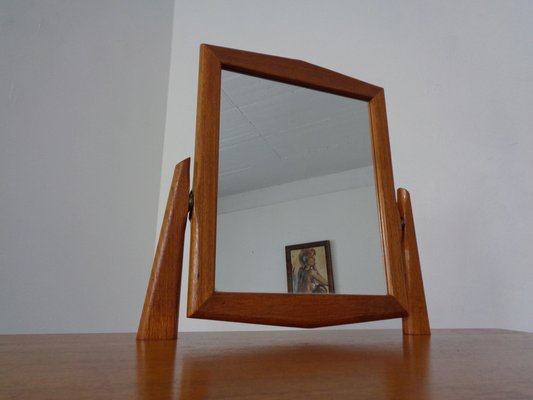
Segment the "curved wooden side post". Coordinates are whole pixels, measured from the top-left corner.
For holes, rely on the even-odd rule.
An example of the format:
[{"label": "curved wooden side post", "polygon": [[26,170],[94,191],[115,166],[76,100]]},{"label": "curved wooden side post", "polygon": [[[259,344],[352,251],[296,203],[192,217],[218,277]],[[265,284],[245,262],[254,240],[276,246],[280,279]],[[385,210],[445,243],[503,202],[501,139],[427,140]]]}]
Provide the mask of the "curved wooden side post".
[{"label": "curved wooden side post", "polygon": [[418,250],[409,191],[400,187],[397,191],[398,205],[400,215],[403,221],[402,247],[406,278],[405,276],[407,292],[408,316],[403,318],[403,333],[410,335],[426,335],[431,334],[428,316]]},{"label": "curved wooden side post", "polygon": [[153,340],[176,339],[179,307],[184,238],[187,220],[188,209],[190,157],[176,165],[165,212],[150,278],[137,335],[137,340]]}]

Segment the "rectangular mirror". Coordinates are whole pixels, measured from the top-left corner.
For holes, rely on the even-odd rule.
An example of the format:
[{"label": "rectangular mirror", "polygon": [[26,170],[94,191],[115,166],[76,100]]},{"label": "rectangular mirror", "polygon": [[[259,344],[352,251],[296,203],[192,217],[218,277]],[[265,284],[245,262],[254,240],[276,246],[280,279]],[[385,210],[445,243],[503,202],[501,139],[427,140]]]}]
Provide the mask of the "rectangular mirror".
[{"label": "rectangular mirror", "polygon": [[[368,102],[222,69],[221,82],[215,290],[223,292],[378,294],[387,294],[382,248],[379,231]],[[327,239],[327,247],[310,245]]]},{"label": "rectangular mirror", "polygon": [[193,182],[194,208],[192,215],[188,310],[188,317],[290,326],[311,327],[402,317],[408,315],[401,245],[401,226],[394,191],[383,89],[326,69],[301,61],[202,44],[200,56],[197,126]]}]

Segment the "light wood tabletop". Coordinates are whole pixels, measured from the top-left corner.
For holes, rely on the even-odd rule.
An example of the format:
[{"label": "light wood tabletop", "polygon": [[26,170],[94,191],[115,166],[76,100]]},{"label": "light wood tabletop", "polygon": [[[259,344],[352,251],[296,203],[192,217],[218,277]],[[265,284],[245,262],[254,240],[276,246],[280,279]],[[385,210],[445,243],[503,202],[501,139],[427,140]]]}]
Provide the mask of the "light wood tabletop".
[{"label": "light wood tabletop", "polygon": [[304,330],[298,331],[201,333],[180,333],[177,341],[136,342],[134,334],[17,335],[0,336],[0,399],[294,399],[533,399],[533,334],[499,330],[434,330],[432,336],[402,336],[400,330]]}]

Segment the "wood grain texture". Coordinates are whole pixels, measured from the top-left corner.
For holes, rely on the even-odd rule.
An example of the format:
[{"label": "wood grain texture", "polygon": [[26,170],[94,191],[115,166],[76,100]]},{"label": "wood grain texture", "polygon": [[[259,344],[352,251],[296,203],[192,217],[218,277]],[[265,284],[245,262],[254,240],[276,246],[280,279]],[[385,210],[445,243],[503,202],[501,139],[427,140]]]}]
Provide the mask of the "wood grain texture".
[{"label": "wood grain texture", "polygon": [[403,318],[403,328],[404,334],[431,334],[427,309],[421,269],[411,204],[409,192],[405,189],[399,187],[398,192],[398,205],[401,216],[404,221],[404,229],[402,241],[403,254],[403,258],[406,271],[406,281],[408,304],[407,303],[408,316]]},{"label": "wood grain texture", "polygon": [[533,399],[533,334],[498,330],[435,330],[431,336],[402,336],[399,330],[354,330],[322,331],[193,333],[180,333],[177,341],[156,341],[136,342],[134,334],[46,335],[0,336],[0,398],[32,400],[111,399],[117,400],[204,399],[264,400],[269,399],[395,399],[426,400]]},{"label": "wood grain texture", "polygon": [[199,308],[214,292],[216,248],[216,233],[217,211],[219,131],[221,78],[221,66],[219,61],[208,47],[202,45],[200,55],[196,134],[193,190],[195,201],[191,223],[190,260],[187,315],[189,315]]},{"label": "wood grain texture", "polygon": [[[320,326],[337,323],[346,323],[405,316],[407,303],[401,245],[401,225],[395,197],[384,96],[382,88],[346,76],[332,71],[301,61],[202,44],[200,51],[200,64],[194,178],[195,208],[192,216],[188,306],[186,314],[190,317],[232,320],[291,326]],[[215,293],[215,273],[218,161],[221,69],[227,69],[368,101],[370,118],[379,215],[388,289],[388,296],[352,296],[352,300],[345,300],[351,295],[333,296],[327,300],[316,297],[312,300],[318,304],[321,313],[315,313],[312,322],[307,310],[311,303],[304,297],[292,295],[258,295],[247,293],[237,293],[231,294]]]},{"label": "wood grain texture", "polygon": [[190,159],[187,159],[176,165],[161,229],[149,283],[142,312],[137,334],[137,340],[152,340],[173,339],[177,338],[177,332],[183,253],[184,238],[188,211],[189,175]]},{"label": "wood grain texture", "polygon": [[379,87],[356,79],[325,68],[320,67],[303,61],[258,53],[203,44],[200,49],[208,51],[220,62],[221,68],[233,71],[296,85],[322,91],[367,101],[371,100],[376,94],[383,90]]},{"label": "wood grain texture", "polygon": [[291,295],[266,293],[235,293],[215,292],[203,306],[203,307],[191,316],[198,319],[206,317],[220,320],[306,328],[314,328],[318,327],[396,318],[408,315],[404,309],[393,296],[353,295],[347,295],[325,294],[321,295],[311,294],[295,294]]},{"label": "wood grain texture", "polygon": [[374,165],[374,171],[376,183],[376,194],[379,213],[378,213],[381,231],[382,245],[382,250],[385,260],[388,293],[396,298],[405,308],[407,304],[407,299],[405,285],[405,273],[402,261],[401,237],[402,238],[400,217],[396,201],[388,129],[384,91],[382,89],[369,103],[369,108]]}]

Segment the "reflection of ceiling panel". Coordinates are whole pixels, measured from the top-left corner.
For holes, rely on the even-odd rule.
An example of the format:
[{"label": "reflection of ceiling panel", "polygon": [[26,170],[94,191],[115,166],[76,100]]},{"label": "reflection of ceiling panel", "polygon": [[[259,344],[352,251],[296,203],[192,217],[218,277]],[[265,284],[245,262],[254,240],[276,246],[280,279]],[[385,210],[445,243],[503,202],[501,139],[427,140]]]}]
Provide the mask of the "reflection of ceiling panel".
[{"label": "reflection of ceiling panel", "polygon": [[226,146],[220,150],[220,157],[223,162],[224,168],[219,171],[219,175],[223,176],[230,174],[232,170],[263,165],[274,165],[280,163],[280,158],[272,148],[271,146],[266,146],[262,138],[258,137],[245,140],[230,146]]},{"label": "reflection of ceiling panel", "polygon": [[220,134],[219,196],[223,196],[339,172],[372,165],[368,109],[366,102],[227,71],[222,72],[222,88]]},{"label": "reflection of ceiling panel", "polygon": [[234,144],[238,144],[239,142],[248,140],[253,137],[260,137],[259,133],[244,116],[238,108],[232,108],[220,113],[220,126],[225,128],[221,132],[220,141],[221,147],[230,146]]},{"label": "reflection of ceiling panel", "polygon": [[[324,156],[333,149],[334,150],[350,149],[357,153],[345,155],[354,163],[354,168],[367,165],[371,162],[371,154],[364,151],[370,149],[370,143],[369,128],[365,129],[361,134],[354,133],[354,128],[359,122],[355,115],[344,115],[337,118],[318,121],[311,125],[300,126],[286,131],[279,135],[266,136],[265,140],[276,149],[281,156],[286,159],[297,157],[308,152],[310,153],[314,151],[319,153],[323,152]],[[339,153],[336,158],[343,157]],[[287,136],[292,138],[287,142]],[[357,154],[358,149],[363,154]]]},{"label": "reflection of ceiling panel", "polygon": [[236,107],[248,106],[265,99],[273,99],[277,97],[294,91],[298,89],[296,86],[283,84],[247,75],[226,71],[222,71],[223,90],[229,97]]}]

